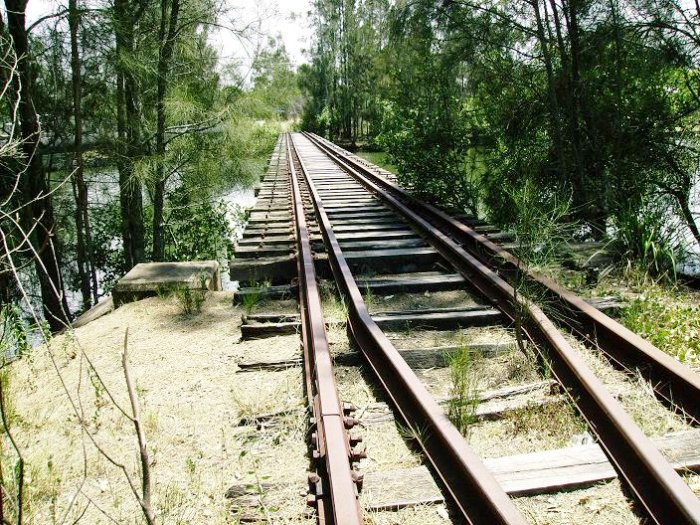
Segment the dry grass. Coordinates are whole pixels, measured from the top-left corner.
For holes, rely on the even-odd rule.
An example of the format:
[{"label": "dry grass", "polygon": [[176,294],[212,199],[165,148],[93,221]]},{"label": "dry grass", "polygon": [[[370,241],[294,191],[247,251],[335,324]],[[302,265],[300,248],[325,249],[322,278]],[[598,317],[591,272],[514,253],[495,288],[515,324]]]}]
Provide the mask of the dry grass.
[{"label": "dry grass", "polygon": [[406,508],[395,511],[366,511],[364,521],[366,525],[443,525],[447,523],[451,523],[446,509],[444,505],[420,505]]},{"label": "dry grass", "polygon": [[652,386],[636,371],[625,372],[617,369],[612,366],[601,351],[587,347],[572,336],[567,336],[568,341],[576,351],[580,353],[588,365],[611,393],[615,394],[624,408],[646,435],[653,437],[657,437],[673,432],[688,430],[692,428],[681,415],[670,410],[655,397]]},{"label": "dry grass", "polygon": [[[501,354],[481,357],[475,361],[475,365],[470,372],[476,376],[478,391],[492,390],[542,380],[534,361],[517,349],[512,349]],[[450,367],[417,370],[416,373],[428,390],[437,398],[445,398],[449,396],[452,383]]]},{"label": "dry grass", "polygon": [[594,523],[600,525],[628,525],[643,523],[633,510],[629,501],[623,493],[619,481],[615,480],[588,488],[572,491],[518,498],[514,499],[515,504],[532,525],[569,525],[573,523]]},{"label": "dry grass", "polygon": [[[241,312],[232,309],[230,292],[209,292],[201,314],[190,317],[179,315],[177,305],[169,299],[151,298],[127,305],[69,334],[55,338],[50,347],[72,398],[80,397],[90,428],[101,445],[138,476],[138,459],[132,425],[108,402],[106,395],[88,375],[78,345],[89,355],[111,392],[122,406],[129,406],[119,359],[125,330],[130,329],[130,368],[139,394],[152,459],[155,484],[154,500],[160,523],[235,523],[223,494],[231,484],[281,479],[296,479],[282,510],[269,510],[280,517],[273,522],[297,522],[304,510],[304,498],[297,493],[305,488],[306,454],[304,412],[277,428],[257,430],[235,426],[241,415],[271,406],[271,397],[295,407],[303,403],[299,370],[278,372],[271,376],[269,395],[260,396],[259,380],[252,374],[235,375],[237,359],[246,353],[248,342],[237,345]],[[17,416],[15,428],[29,466],[27,524],[43,525],[59,522],[66,512],[69,523],[87,506],[82,522],[93,524],[111,523],[105,513],[120,523],[139,523],[141,514],[121,472],[117,471],[85,440],[45,348],[37,348],[31,357],[11,366],[11,385]],[[66,510],[85,475],[85,482],[72,510]]]}]

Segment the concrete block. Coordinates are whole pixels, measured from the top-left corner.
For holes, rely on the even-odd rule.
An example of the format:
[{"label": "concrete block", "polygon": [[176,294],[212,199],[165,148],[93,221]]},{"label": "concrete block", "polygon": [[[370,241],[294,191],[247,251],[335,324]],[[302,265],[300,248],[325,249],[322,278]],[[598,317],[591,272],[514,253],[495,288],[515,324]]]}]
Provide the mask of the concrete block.
[{"label": "concrete block", "polygon": [[163,290],[185,287],[193,289],[221,290],[220,264],[216,261],[210,260],[208,261],[167,262],[138,264],[119,280],[112,291],[112,295],[115,307],[125,303],[156,295]]}]

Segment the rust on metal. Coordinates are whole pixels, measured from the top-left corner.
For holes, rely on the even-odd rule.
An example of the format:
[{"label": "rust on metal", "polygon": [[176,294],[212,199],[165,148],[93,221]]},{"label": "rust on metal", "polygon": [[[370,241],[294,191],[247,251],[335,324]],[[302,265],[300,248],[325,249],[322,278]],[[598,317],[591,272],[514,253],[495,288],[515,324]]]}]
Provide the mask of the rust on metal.
[{"label": "rust on metal", "polygon": [[[525,323],[528,338],[537,343],[536,348],[552,349],[548,356],[555,376],[566,389],[573,402],[598,438],[608,458],[654,520],[661,524],[700,523],[700,502],[688,486],[584,362],[540,308],[530,302],[521,302],[527,313]],[[378,196],[415,228],[485,297],[494,301],[505,314],[515,321],[517,308],[514,289],[491,268],[468,252],[453,239],[416,212],[423,209],[414,198],[410,206],[375,183],[376,176],[366,176],[338,154],[330,154],[333,160],[372,193]],[[323,151],[333,151],[315,138],[310,139]]]},{"label": "rust on metal", "polygon": [[[579,335],[599,346],[609,357],[623,367],[637,368],[653,386],[655,391],[672,406],[682,409],[683,415],[700,425],[700,376],[621,324],[549,278],[531,270],[527,270],[528,277],[541,285],[551,299],[567,309],[563,317]],[[518,258],[482,234],[434,206],[417,199],[401,188],[386,179],[377,176],[368,169],[341,152],[333,150],[331,156],[337,156],[384,189],[390,192],[400,200],[411,205],[412,209],[465,247],[482,262],[489,263],[496,261],[503,263],[501,271],[505,273],[519,271],[523,267]],[[315,136],[310,138],[326,151],[332,148]]]},{"label": "rust on metal", "polygon": [[292,193],[294,222],[298,253],[297,255],[300,305],[307,395],[312,406],[314,431],[313,446],[313,456],[324,475],[311,474],[309,484],[314,493],[310,495],[308,502],[316,507],[318,522],[338,525],[361,525],[363,521],[356,486],[357,474],[353,473],[351,462],[357,453],[352,449],[346,427],[347,409],[340,401],[335,382],[311,248],[310,237],[306,222],[299,184],[288,144],[287,153]]},{"label": "rust on metal", "polygon": [[[371,317],[365,305],[358,287],[338,243],[320,197],[302,158],[297,155],[300,168],[309,189],[336,283],[348,302],[348,322],[352,335],[399,412],[412,430],[415,437],[464,518],[473,524],[523,524],[527,522],[477,455],[473,452],[457,429],[451,424],[444,412]],[[291,140],[292,151],[296,151],[295,142]]]}]

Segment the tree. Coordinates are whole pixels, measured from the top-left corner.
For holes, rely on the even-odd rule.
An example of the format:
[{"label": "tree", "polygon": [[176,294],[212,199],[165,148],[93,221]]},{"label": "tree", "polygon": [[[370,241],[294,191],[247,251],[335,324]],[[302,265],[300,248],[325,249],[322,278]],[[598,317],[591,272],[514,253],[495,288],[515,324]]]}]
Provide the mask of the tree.
[{"label": "tree", "polygon": [[154,203],[153,222],[153,249],[152,258],[156,261],[162,261],[165,249],[163,235],[164,228],[163,219],[163,210],[165,195],[165,186],[167,182],[165,162],[166,136],[166,115],[165,102],[168,86],[168,79],[178,26],[178,19],[180,7],[180,0],[170,0],[170,8],[168,0],[161,0],[160,26],[158,34],[159,46],[157,72],[157,96],[156,100],[157,116],[155,153],[157,157],[157,165],[153,199]]},{"label": "tree", "polygon": [[55,241],[54,220],[50,189],[41,158],[37,151],[39,143],[40,131],[39,120],[33,105],[33,85],[34,75],[31,62],[31,54],[25,21],[26,0],[5,0],[8,23],[8,30],[12,43],[14,54],[18,59],[17,67],[18,73],[14,78],[14,87],[18,101],[19,116],[22,140],[22,150],[26,164],[19,180],[21,192],[25,199],[21,215],[24,231],[30,233],[27,242],[31,248],[41,292],[44,315],[52,330],[58,330],[66,326],[70,319],[61,272],[61,257],[59,244]]},{"label": "tree", "polygon": [[92,256],[92,243],[88,210],[88,190],[84,177],[82,107],[82,84],[81,63],[79,45],[79,34],[80,16],[77,0],[69,0],[68,7],[68,17],[70,36],[71,58],[71,80],[73,100],[74,130],[74,151],[75,171],[73,175],[73,182],[76,205],[75,217],[77,240],[77,260],[83,304],[85,309],[97,301],[98,288],[97,279]]},{"label": "tree", "polygon": [[138,87],[134,68],[136,28],[148,5],[147,0],[114,0],[113,9],[113,22],[116,46],[116,110],[118,143],[119,147],[117,163],[119,174],[120,197],[122,221],[122,234],[124,249],[124,256],[127,269],[145,260],[145,233],[143,213],[143,201],[141,181],[134,175],[134,163],[143,152],[141,129],[142,116],[140,112]]}]

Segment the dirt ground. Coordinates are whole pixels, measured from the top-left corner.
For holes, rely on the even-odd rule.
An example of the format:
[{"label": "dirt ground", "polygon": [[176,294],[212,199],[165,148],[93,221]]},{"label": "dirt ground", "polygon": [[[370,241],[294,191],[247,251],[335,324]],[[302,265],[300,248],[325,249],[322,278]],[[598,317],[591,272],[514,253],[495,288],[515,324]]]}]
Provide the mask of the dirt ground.
[{"label": "dirt ground", "polygon": [[[289,493],[283,508],[265,508],[264,500],[259,506],[264,514],[274,514],[276,523],[300,523],[304,513],[307,463],[302,409],[274,428],[236,426],[242,416],[271,407],[301,407],[303,403],[300,368],[276,372],[265,389],[255,373],[236,374],[236,364],[245,349],[256,352],[256,345],[238,345],[241,309],[232,307],[230,292],[209,292],[201,313],[188,317],[183,316],[173,298],[151,298],[125,305],[105,316],[51,341],[50,348],[37,348],[31,356],[12,364],[8,374],[14,415],[11,426],[26,462],[27,505],[25,524],[71,523],[82,515],[81,524],[142,523],[139,508],[123,472],[96,449],[87,432],[114,463],[121,464],[140,487],[138,449],[133,424],[111,403],[107,390],[119,406],[130,412],[121,360],[125,331],[129,330],[129,368],[138,393],[152,463],[153,499],[159,524],[237,523],[224,492],[233,484],[259,486],[284,479],[294,481],[285,489]],[[295,336],[279,341],[277,351],[297,352],[298,340]],[[11,472],[14,460],[7,441],[3,445],[3,472]],[[88,357],[107,388],[87,365]],[[77,413],[81,413],[87,431],[82,432]],[[255,342],[259,348],[270,352],[270,346]]]}]

